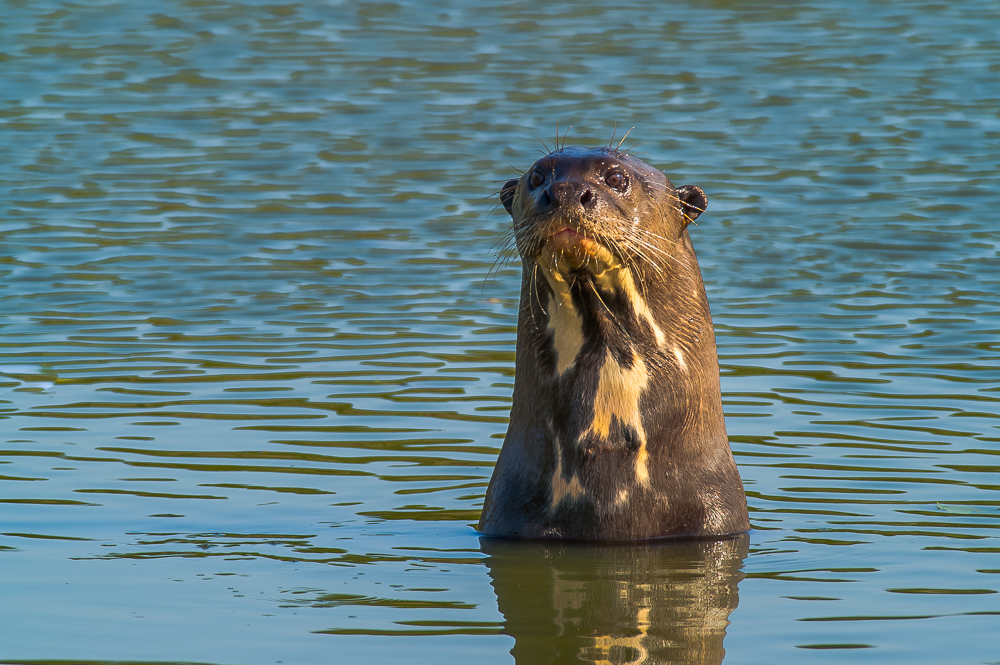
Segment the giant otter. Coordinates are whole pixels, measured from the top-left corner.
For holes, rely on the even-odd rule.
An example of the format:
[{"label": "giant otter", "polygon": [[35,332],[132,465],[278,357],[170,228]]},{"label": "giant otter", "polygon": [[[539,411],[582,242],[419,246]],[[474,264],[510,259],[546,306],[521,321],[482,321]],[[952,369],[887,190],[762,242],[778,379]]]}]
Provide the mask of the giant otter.
[{"label": "giant otter", "polygon": [[523,266],[516,348],[515,384],[509,428],[488,488],[479,528],[485,535],[547,539],[632,541],[684,536],[713,536],[740,533],[749,530],[745,493],[728,443],[721,401],[716,345],[706,294],[687,227],[708,205],[704,191],[694,186],[674,187],[664,174],[626,152],[611,148],[564,147],[542,157],[519,179],[510,180],[500,190],[500,200],[513,219],[512,237]]}]

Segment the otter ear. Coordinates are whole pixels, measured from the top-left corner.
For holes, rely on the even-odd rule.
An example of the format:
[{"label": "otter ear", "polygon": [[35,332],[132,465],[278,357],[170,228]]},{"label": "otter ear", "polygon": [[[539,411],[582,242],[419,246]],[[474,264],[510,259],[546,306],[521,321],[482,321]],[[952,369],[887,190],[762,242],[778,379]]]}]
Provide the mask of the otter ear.
[{"label": "otter ear", "polygon": [[519,179],[511,179],[506,182],[500,190],[499,194],[500,200],[506,211],[510,214],[512,214],[512,209],[513,199],[516,187],[519,183]]},{"label": "otter ear", "polygon": [[686,218],[685,226],[696,219],[706,210],[708,203],[706,194],[701,188],[691,185],[685,185],[675,189],[675,193],[680,203],[681,209]]}]

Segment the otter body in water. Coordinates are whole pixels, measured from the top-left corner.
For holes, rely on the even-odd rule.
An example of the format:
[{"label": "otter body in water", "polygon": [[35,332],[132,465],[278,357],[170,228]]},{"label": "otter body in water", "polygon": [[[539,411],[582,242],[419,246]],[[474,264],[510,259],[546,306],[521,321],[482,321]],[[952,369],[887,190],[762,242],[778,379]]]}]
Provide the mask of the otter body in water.
[{"label": "otter body in water", "polygon": [[706,208],[705,192],[694,186],[674,187],[663,174],[632,155],[609,148],[564,147],[540,159],[521,178],[506,182],[499,197],[513,219],[513,237],[523,265],[513,403],[508,431],[488,489],[479,529],[488,536],[617,541],[733,534],[749,530],[745,493],[729,446],[723,416],[714,333],[703,282],[686,226]]}]

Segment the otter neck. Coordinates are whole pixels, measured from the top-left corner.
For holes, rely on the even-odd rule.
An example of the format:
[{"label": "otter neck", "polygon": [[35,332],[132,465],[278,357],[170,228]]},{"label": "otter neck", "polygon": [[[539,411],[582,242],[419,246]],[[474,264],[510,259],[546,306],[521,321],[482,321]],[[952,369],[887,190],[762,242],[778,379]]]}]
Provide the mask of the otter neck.
[{"label": "otter neck", "polygon": [[628,268],[621,265],[605,265],[600,272],[560,271],[549,265],[539,264],[535,287],[539,296],[533,304],[545,322],[544,327],[555,373],[561,377],[577,364],[581,354],[598,352],[602,346],[626,358],[631,351],[643,355],[666,345],[666,334],[651,310]]},{"label": "otter neck", "polygon": [[[636,475],[641,481],[647,436],[656,439],[665,417],[656,404],[668,390],[673,396],[668,402],[678,405],[678,412],[717,405],[721,423],[717,360],[711,323],[703,287],[694,270],[665,271],[666,278],[639,282],[627,265],[613,265],[599,273],[553,271],[540,265],[527,267],[525,326],[534,332],[528,337],[534,398],[546,403],[535,412],[561,414],[550,421],[535,422],[549,432],[543,438],[557,447],[634,448],[636,456]],[[703,449],[699,447],[679,454],[696,454]],[[654,403],[643,406],[643,400],[651,396]]]},{"label": "otter neck", "polygon": [[[530,450],[544,476],[538,480],[546,490],[546,509],[551,516],[583,502],[621,510],[636,491],[653,491],[654,484],[664,482],[664,458],[674,463],[715,455],[708,441],[719,443],[727,450],[719,396],[714,341],[701,282],[687,284],[682,276],[692,273],[681,270],[665,281],[639,282],[627,266],[612,266],[599,273],[553,271],[527,264],[522,299],[522,332],[531,332],[519,338],[519,362],[512,418],[536,447]],[[688,420],[690,413],[701,414],[714,412],[704,423]],[[696,468],[709,467],[715,461],[693,462]],[[658,297],[647,301],[647,288]]]}]

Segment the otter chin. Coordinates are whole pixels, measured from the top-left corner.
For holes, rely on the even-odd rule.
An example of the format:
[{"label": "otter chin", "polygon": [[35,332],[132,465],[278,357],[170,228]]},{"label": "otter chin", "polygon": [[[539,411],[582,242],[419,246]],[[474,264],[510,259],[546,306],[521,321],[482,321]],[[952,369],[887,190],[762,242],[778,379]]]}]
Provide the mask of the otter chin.
[{"label": "otter chin", "polygon": [[520,178],[505,183],[499,199],[512,218],[512,238],[522,262],[513,402],[508,430],[487,493],[478,530],[490,536],[597,541],[633,541],[675,537],[724,536],[750,530],[743,486],[729,446],[722,409],[716,345],[708,302],[687,226],[707,208],[707,195],[697,186],[675,187],[665,175],[629,153],[610,148],[564,147],[541,158]]},{"label": "otter chin", "polygon": [[548,259],[545,269],[563,274],[582,271],[600,275],[610,267],[617,267],[617,261],[613,253],[597,241],[587,237],[575,228],[566,227],[546,238],[546,248],[550,252],[545,254],[543,260]]}]

